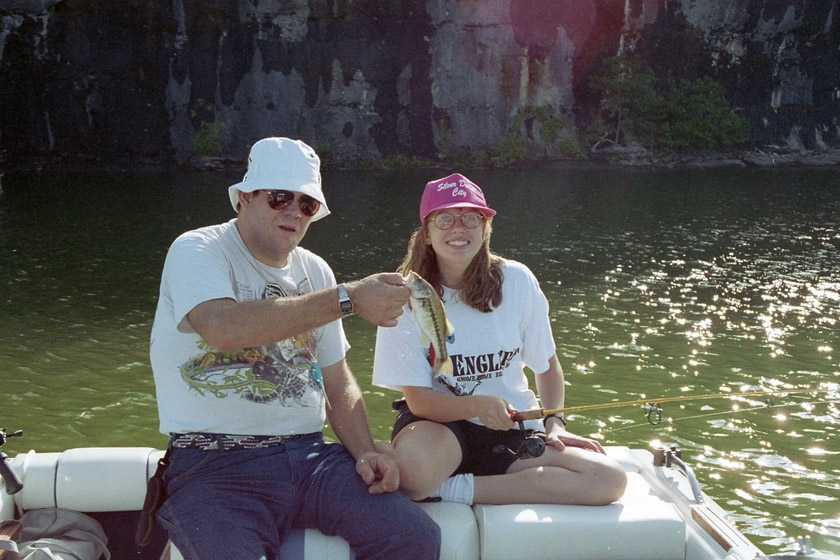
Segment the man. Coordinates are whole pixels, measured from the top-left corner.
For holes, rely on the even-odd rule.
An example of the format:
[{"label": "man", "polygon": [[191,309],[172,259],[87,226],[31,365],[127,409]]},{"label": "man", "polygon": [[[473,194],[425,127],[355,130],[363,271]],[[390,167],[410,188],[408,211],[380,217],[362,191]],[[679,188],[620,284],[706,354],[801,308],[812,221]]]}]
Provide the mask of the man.
[{"label": "man", "polygon": [[[157,516],[186,560],[273,560],[289,527],[311,527],[346,538],[358,558],[439,558],[440,527],[400,492],[397,464],[374,449],[360,390],[345,361],[348,345],[339,319],[354,312],[377,326],[394,326],[410,293],[398,273],[382,273],[337,287],[333,273],[323,259],[298,246],[311,223],[330,214],[321,189],[319,156],[305,143],[285,138],[266,138],[252,146],[244,180],[228,189],[237,217],[229,222],[188,232],[173,242],[166,259],[151,340],[151,353],[162,432],[170,435],[171,461],[165,473],[166,499]],[[342,444],[325,444],[321,433],[326,417]]]}]

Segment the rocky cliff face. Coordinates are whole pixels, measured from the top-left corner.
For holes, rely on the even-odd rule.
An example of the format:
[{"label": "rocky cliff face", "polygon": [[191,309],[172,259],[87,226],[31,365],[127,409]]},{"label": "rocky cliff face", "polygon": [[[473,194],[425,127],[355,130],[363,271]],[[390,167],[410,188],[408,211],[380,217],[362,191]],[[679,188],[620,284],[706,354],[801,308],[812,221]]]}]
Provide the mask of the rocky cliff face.
[{"label": "rocky cliff face", "polygon": [[737,0],[122,0],[0,0],[0,162],[12,167],[34,159],[185,162],[199,149],[220,149],[220,154],[242,160],[253,141],[272,134],[303,138],[333,161],[406,154],[429,158],[446,149],[487,149],[501,142],[515,125],[536,145],[548,145],[548,136],[523,115],[537,107],[558,120],[561,135],[574,141],[575,125],[585,120],[594,102],[586,82],[603,58],[627,49],[642,53],[661,79],[710,75],[725,85],[730,103],[753,121],[755,142],[813,149],[840,144],[837,113],[840,100],[840,8],[835,0],[795,0],[784,2]]}]

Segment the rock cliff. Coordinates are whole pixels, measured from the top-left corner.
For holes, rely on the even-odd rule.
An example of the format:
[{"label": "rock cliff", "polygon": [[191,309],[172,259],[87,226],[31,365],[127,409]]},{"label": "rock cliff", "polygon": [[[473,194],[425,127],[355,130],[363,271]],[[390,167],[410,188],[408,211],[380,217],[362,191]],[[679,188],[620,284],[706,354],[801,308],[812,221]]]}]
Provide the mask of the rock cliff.
[{"label": "rock cliff", "polygon": [[[504,141],[512,129],[545,148],[559,136],[572,143],[594,104],[587,80],[603,58],[628,50],[641,53],[661,80],[710,76],[724,85],[731,105],[752,121],[755,146],[775,145],[813,150],[840,145],[837,108],[840,103],[840,6],[833,0],[754,1],[740,0],[122,0],[0,0],[0,162],[7,167],[38,161],[124,162],[137,161],[184,162],[199,151],[242,160],[253,141],[272,134],[303,138],[333,162],[402,155],[430,158],[452,149],[486,150]],[[551,139],[530,114],[539,108],[556,126]]]}]

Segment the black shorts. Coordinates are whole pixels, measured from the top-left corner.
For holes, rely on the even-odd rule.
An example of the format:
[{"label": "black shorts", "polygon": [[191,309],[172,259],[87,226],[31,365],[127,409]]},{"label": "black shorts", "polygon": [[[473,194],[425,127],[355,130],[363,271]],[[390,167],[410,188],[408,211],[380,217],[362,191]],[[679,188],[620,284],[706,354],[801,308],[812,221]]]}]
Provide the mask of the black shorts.
[{"label": "black shorts", "polygon": [[[506,473],[508,468],[518,457],[512,450],[517,450],[522,439],[522,433],[518,428],[505,431],[493,430],[466,420],[441,423],[457,437],[462,453],[462,461],[453,474],[471,473],[477,475],[496,475]],[[412,414],[403,398],[393,402],[392,407],[399,413],[391,433],[392,441],[401,430],[411,423],[427,419]],[[526,436],[533,434],[533,430],[526,430]]]}]

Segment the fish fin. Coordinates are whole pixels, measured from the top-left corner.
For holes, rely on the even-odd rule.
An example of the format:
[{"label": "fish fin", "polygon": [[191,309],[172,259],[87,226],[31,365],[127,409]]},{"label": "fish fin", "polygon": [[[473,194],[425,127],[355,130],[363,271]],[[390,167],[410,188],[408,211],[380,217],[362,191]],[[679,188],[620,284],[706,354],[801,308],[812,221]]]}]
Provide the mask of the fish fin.
[{"label": "fish fin", "polygon": [[440,363],[438,367],[433,376],[433,378],[443,375],[447,376],[452,377],[454,373],[451,361],[448,357]]}]

